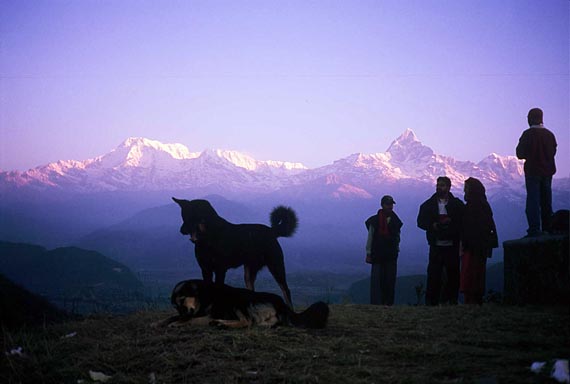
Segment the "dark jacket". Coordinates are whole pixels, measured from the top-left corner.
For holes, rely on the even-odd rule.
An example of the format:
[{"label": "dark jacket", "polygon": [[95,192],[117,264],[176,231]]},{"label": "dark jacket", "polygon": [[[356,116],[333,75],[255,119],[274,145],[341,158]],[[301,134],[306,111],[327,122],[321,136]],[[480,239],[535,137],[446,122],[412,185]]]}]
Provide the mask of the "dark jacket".
[{"label": "dark jacket", "polygon": [[472,202],[468,201],[465,207],[462,224],[462,247],[467,250],[480,249],[490,249],[498,247],[498,240],[495,223],[493,218],[493,214],[490,206],[486,200]]},{"label": "dark jacket", "polygon": [[402,222],[395,212],[392,211],[390,215],[390,219],[388,226],[389,236],[385,237],[380,235],[378,227],[379,225],[379,218],[378,214],[369,217],[365,222],[366,227],[369,232],[371,228],[374,230],[371,248],[371,255],[373,263],[386,260],[392,260],[398,258],[400,238],[400,231],[403,224]]},{"label": "dark jacket", "polygon": [[525,159],[524,170],[526,176],[550,176],[554,175],[556,171],[555,160],[554,158],[556,153],[557,143],[554,134],[544,127],[531,127],[523,132],[516,148],[516,154],[519,159]]},{"label": "dark jacket", "polygon": [[454,246],[458,246],[460,241],[462,217],[464,208],[463,202],[449,193],[448,203],[446,206],[447,214],[451,220],[448,225],[438,225],[437,229],[432,228],[434,223],[439,223],[439,212],[438,207],[437,194],[432,195],[428,200],[421,204],[417,220],[418,227],[426,231],[426,236],[429,246],[435,246],[437,240],[452,240]]}]

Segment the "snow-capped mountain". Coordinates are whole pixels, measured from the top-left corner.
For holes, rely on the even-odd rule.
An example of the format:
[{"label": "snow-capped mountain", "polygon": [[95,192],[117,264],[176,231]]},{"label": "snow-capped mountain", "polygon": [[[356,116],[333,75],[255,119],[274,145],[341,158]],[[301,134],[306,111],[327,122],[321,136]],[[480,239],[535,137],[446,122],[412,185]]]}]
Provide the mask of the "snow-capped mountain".
[{"label": "snow-capped mountain", "polygon": [[91,192],[129,190],[170,190],[213,187],[217,185],[240,190],[263,191],[276,188],[279,180],[294,175],[307,169],[303,164],[275,161],[259,161],[239,152],[224,150],[205,150],[201,152],[192,152],[183,144],[164,144],[160,142],[143,138],[128,138],[115,149],[101,156],[83,161],[60,161],[23,172],[0,172],[0,188],[18,189],[30,187],[37,189],[59,189],[77,192]]},{"label": "snow-capped mountain", "polygon": [[494,153],[477,163],[457,160],[451,157],[437,154],[430,148],[422,144],[411,129],[407,129],[402,135],[392,142],[386,152],[369,154],[354,154],[336,161],[332,164],[302,173],[292,178],[296,184],[304,184],[311,180],[326,178],[334,175],[338,184],[353,185],[368,190],[377,190],[378,186],[382,185],[406,182],[434,183],[438,176],[446,175],[451,179],[454,186],[461,186],[467,177],[475,177],[480,179],[491,193],[495,190],[507,188],[508,189],[519,190],[524,184],[524,176],[523,166],[524,162],[513,156],[500,156]]},{"label": "snow-capped mountain", "polygon": [[126,191],[145,191],[194,189],[206,192],[267,193],[279,191],[295,191],[300,195],[318,190],[334,198],[367,198],[373,195],[380,185],[399,183],[433,183],[438,176],[447,175],[456,186],[461,185],[465,179],[471,176],[481,179],[490,191],[504,189],[519,190],[523,184],[523,162],[514,157],[491,154],[478,163],[457,160],[437,153],[420,142],[412,130],[407,129],[401,136],[394,140],[386,151],[372,154],[354,154],[322,167],[310,169],[301,164],[279,161],[260,161],[236,151],[210,149],[194,153],[182,144],[167,144],[143,138],[128,138],[115,149],[101,156],[83,161],[60,161],[23,172],[0,172],[0,191],[16,191],[24,189],[47,190],[61,190],[73,192]]}]

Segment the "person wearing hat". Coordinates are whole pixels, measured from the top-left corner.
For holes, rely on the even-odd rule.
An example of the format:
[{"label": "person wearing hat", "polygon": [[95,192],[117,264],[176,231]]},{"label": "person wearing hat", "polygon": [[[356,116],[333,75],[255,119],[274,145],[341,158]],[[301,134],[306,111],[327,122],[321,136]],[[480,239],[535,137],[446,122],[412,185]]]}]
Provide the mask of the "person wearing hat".
[{"label": "person wearing hat", "polygon": [[399,252],[400,235],[400,231],[403,224],[393,209],[395,202],[392,196],[386,195],[381,198],[381,208],[376,215],[371,216],[364,222],[368,231],[368,237],[366,247],[366,263],[371,264],[371,273],[370,300],[371,304],[394,305],[395,288],[397,269],[397,260]]}]

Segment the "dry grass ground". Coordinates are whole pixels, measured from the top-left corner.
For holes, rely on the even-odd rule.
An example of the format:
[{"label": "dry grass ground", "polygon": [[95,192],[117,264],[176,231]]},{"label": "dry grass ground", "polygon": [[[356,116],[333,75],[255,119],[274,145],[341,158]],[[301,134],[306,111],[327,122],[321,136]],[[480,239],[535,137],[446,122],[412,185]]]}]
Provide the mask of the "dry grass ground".
[{"label": "dry grass ground", "polygon": [[92,318],[31,330],[3,332],[2,352],[21,346],[23,355],[0,356],[0,383],[90,383],[89,370],[101,372],[112,377],[108,383],[449,383],[537,383],[547,379],[529,372],[531,362],[570,356],[570,314],[567,308],[539,307],[511,307],[498,305],[441,307],[376,307],[364,305],[332,305],[328,328],[321,330],[307,330],[283,327],[273,329],[255,328],[240,330],[224,330],[211,327],[151,329],[150,323],[170,315],[170,312],[141,312],[125,316]]}]

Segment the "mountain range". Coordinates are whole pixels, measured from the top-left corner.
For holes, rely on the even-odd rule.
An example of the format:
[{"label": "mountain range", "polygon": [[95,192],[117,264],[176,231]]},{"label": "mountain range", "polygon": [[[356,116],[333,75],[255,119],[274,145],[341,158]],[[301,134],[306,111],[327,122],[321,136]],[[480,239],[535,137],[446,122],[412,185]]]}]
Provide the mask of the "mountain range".
[{"label": "mountain range", "polygon": [[[437,154],[418,139],[412,130],[405,130],[384,152],[351,155],[324,166],[312,169],[298,163],[257,160],[240,152],[221,150],[191,151],[182,144],[166,144],[143,138],[129,138],[111,152],[95,158],[82,161],[59,161],[22,172],[12,171],[0,173],[0,241],[37,244],[51,248],[73,246],[96,251],[126,265],[134,271],[161,271],[162,276],[178,273],[199,275],[191,243],[178,232],[181,222],[179,207],[171,200],[172,196],[187,199],[204,198],[209,200],[221,216],[234,223],[268,223],[269,213],[277,204],[294,207],[299,217],[299,229],[292,239],[279,239],[285,252],[288,271],[319,271],[368,274],[368,266],[362,261],[367,232],[363,222],[378,210],[380,196],[391,193],[397,202],[395,209],[403,222],[399,273],[424,273],[427,260],[425,233],[415,226],[419,205],[435,191],[435,179],[445,174],[452,179],[452,193],[463,198],[463,181],[470,176],[479,178],[486,186],[501,241],[523,236],[526,228],[523,162],[514,157],[491,154],[477,163]],[[570,178],[553,181],[553,209],[568,208],[570,200]],[[499,247],[492,261],[501,261],[502,251]]]},{"label": "mountain range", "polygon": [[79,193],[179,190],[194,191],[204,194],[213,193],[231,197],[248,195],[271,194],[329,197],[335,199],[367,199],[374,196],[381,185],[385,189],[386,185],[413,185],[419,183],[433,183],[438,176],[445,175],[451,178],[454,186],[462,186],[464,180],[471,176],[479,178],[486,186],[490,194],[508,190],[519,197],[524,191],[523,162],[512,156],[503,156],[492,153],[477,163],[459,160],[436,153],[420,142],[412,130],[407,129],[383,152],[368,154],[356,153],[319,168],[310,169],[300,163],[277,161],[260,161],[237,151],[207,149],[201,152],[193,152],[181,144],[167,144],[144,138],[129,138],[109,153],[84,161],[62,160],[25,171],[0,171],[0,192],[8,196],[25,191],[49,192],[60,191]]}]

